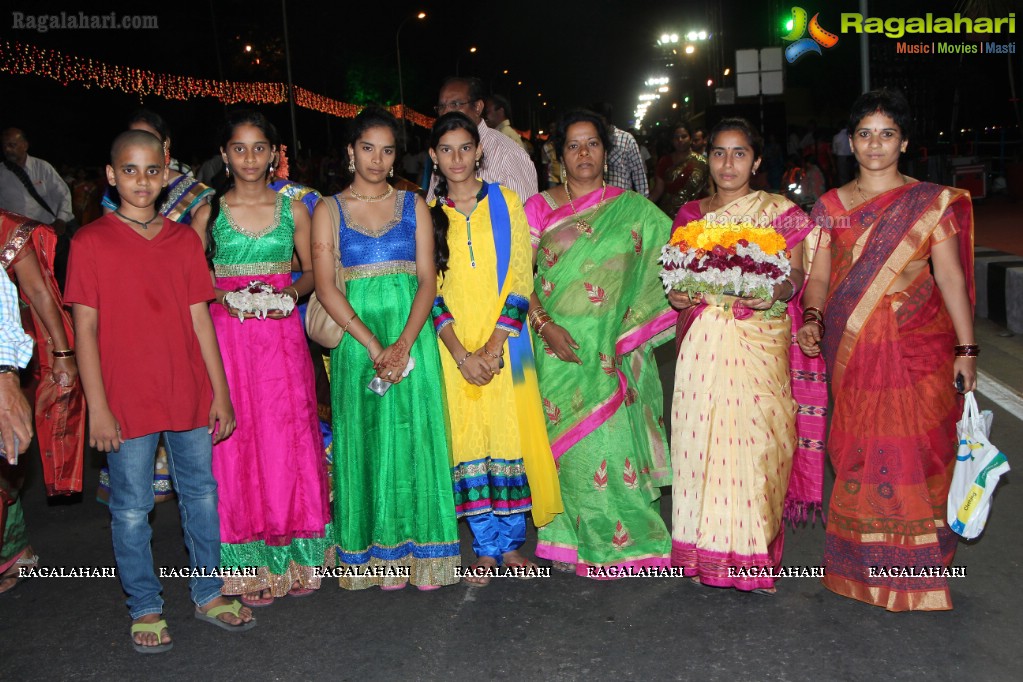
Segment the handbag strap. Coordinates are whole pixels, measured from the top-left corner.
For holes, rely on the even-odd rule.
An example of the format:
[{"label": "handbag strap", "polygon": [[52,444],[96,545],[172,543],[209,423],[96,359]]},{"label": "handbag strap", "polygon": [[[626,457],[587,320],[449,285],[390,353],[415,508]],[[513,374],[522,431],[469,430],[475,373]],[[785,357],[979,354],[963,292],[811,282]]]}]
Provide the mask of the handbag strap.
[{"label": "handbag strap", "polygon": [[25,169],[19,165],[7,159],[3,159],[3,163],[8,170],[18,178],[32,198],[44,209],[56,218],[57,214],[52,209],[35,188]]},{"label": "handbag strap", "polygon": [[341,219],[341,208],[338,195],[333,195],[334,203],[326,202],[327,208],[331,216],[333,228],[332,232],[333,240],[333,250],[335,261],[335,278],[337,287],[342,294],[346,294],[346,285],[342,266],[340,260],[340,254],[339,235]]}]

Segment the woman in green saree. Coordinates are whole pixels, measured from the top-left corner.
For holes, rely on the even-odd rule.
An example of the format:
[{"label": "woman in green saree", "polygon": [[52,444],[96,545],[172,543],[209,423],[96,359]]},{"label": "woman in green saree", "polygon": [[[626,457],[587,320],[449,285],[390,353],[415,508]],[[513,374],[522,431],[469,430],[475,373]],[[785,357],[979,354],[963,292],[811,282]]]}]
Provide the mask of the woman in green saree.
[{"label": "woman in green saree", "polygon": [[641,567],[669,567],[670,535],[659,513],[659,487],[670,481],[663,421],[661,385],[652,353],[654,346],[669,339],[677,316],[669,307],[658,277],[660,248],[669,236],[670,221],[656,206],[638,194],[605,185],[603,175],[610,139],[603,120],[589,111],[568,113],[556,126],[556,147],[567,172],[567,183],[525,202],[538,267],[529,320],[545,353],[536,353],[537,370],[553,455],[557,460],[565,512],[539,531],[537,556],[553,560],[557,568],[589,577],[610,578]]}]

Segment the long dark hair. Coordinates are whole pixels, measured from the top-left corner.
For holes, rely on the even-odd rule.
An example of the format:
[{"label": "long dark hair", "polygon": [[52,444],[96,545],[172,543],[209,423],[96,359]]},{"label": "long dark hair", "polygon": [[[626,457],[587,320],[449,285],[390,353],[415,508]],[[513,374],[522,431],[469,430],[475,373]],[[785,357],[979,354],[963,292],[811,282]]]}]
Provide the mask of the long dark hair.
[{"label": "long dark hair", "polygon": [[149,109],[141,108],[132,113],[127,122],[128,128],[137,123],[142,123],[147,125],[157,131],[160,141],[166,143],[171,137],[171,132],[169,127],[165,120],[157,113]]},{"label": "long dark hair", "polygon": [[[435,204],[430,210],[433,219],[435,246],[435,262],[438,273],[443,273],[447,271],[450,252],[447,242],[447,237],[449,226],[449,220],[443,208],[443,201],[446,197],[448,190],[447,180],[443,173],[437,172],[438,181],[434,191],[436,199]],[[454,110],[443,115],[436,120],[430,135],[429,148],[435,150],[444,134],[457,130],[464,130],[468,132],[479,148],[480,138],[478,127],[463,113]]]},{"label": "long dark hair", "polygon": [[[219,137],[221,150],[225,149],[233,136],[236,128],[242,125],[250,125],[260,129],[266,136],[274,152],[279,148],[280,138],[275,126],[260,112],[253,110],[238,110],[228,113]],[[213,183],[215,194],[211,201],[209,215],[206,226],[206,256],[209,266],[213,268],[213,260],[216,254],[216,246],[213,236],[213,227],[220,212],[220,199],[234,187],[235,182],[233,174],[226,174],[218,177]],[[229,169],[229,163],[224,166]]]}]

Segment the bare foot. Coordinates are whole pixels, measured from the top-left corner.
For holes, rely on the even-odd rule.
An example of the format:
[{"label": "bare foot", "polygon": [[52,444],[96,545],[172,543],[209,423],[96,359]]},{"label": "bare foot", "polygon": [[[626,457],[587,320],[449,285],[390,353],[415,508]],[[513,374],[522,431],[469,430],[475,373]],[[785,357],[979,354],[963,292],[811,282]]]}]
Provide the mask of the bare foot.
[{"label": "bare foot", "polygon": [[[254,619],[251,609],[243,605],[239,610],[237,618],[233,613],[225,612],[218,615],[217,619],[229,625],[235,626],[252,621]],[[220,596],[201,607],[197,607],[197,610],[204,615],[215,607],[228,605],[233,601],[225,596]]]},{"label": "bare foot", "polygon": [[[159,633],[142,631],[134,633],[133,638],[134,642],[139,645],[145,647],[154,647],[171,643],[171,639],[167,628],[163,628]],[[133,624],[155,624],[162,620],[162,614],[147,614],[133,621]]]},{"label": "bare foot", "polygon": [[552,568],[556,571],[564,573],[576,574],[576,564],[567,562],[557,561],[552,561]]},{"label": "bare foot", "polygon": [[462,578],[466,584],[479,587],[486,586],[490,583],[493,574],[497,568],[497,563],[495,558],[487,556],[482,556],[477,559],[476,563],[471,566],[469,572]]}]

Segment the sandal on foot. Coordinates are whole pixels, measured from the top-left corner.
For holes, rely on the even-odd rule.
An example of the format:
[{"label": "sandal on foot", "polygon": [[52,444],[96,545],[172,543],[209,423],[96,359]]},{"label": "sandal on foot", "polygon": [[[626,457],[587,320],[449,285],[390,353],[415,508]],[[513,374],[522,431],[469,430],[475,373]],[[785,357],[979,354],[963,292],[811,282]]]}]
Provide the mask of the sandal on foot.
[{"label": "sandal on foot", "polygon": [[[28,555],[25,550],[22,554],[7,571],[0,576],[0,594],[11,592],[24,581],[30,579],[31,575],[22,576],[20,568],[37,568],[39,564],[39,556],[34,554]],[[9,583],[6,587],[2,586],[6,583]]]},{"label": "sandal on foot", "polygon": [[262,596],[266,593],[270,593],[270,590],[260,590],[256,598],[251,598],[246,594],[241,595],[239,598],[242,604],[250,608],[258,608],[267,607],[273,604],[274,600],[274,596]]},{"label": "sandal on foot", "polygon": [[[173,647],[173,641],[166,643],[162,643],[161,638],[162,631],[168,630],[166,620],[162,619],[154,623],[133,623],[131,627],[131,640],[134,648],[138,653],[147,654],[156,654],[168,651]],[[139,633],[151,633],[155,634],[161,643],[150,646],[141,644],[135,640],[135,635]]]},{"label": "sandal on foot", "polygon": [[299,586],[293,588],[287,592],[287,596],[299,598],[307,596],[313,594],[316,590],[310,588],[306,588]]},{"label": "sandal on foot", "polygon": [[388,591],[390,592],[404,590],[408,583],[406,581],[398,584],[386,585],[381,585],[380,588],[383,591]]},{"label": "sandal on foot", "polygon": [[198,620],[207,622],[220,628],[232,632],[242,632],[251,629],[257,625],[256,619],[252,618],[250,621],[244,622],[235,625],[225,622],[217,617],[223,614],[229,613],[239,618],[242,605],[238,600],[232,600],[229,604],[213,607],[204,613],[197,607],[193,616]]},{"label": "sandal on foot", "polygon": [[533,579],[539,576],[539,565],[527,559],[521,562],[504,562],[504,567],[512,570],[509,574],[513,577],[522,580],[528,580]]},{"label": "sandal on foot", "polygon": [[497,568],[496,566],[482,565],[476,563],[471,565],[466,573],[462,576],[462,581],[466,586],[474,588],[481,588],[489,585]]},{"label": "sandal on foot", "polygon": [[750,591],[754,594],[765,596],[772,597],[776,596],[777,589],[773,587],[771,588],[756,588]]}]

